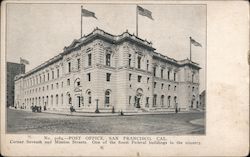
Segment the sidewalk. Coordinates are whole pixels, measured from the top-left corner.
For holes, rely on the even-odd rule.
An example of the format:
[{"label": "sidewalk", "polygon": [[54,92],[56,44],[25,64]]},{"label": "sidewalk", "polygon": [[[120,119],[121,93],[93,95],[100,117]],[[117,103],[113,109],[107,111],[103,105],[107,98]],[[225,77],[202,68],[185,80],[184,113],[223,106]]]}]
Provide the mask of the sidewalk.
[{"label": "sidewalk", "polygon": [[[48,110],[40,112],[42,113],[55,114],[60,115],[73,116],[90,117],[99,117],[116,116],[121,116],[120,112],[112,113],[102,113],[86,112],[72,112],[72,113],[69,111],[55,111]],[[170,114],[174,114],[191,113],[196,113],[199,111],[182,111],[177,113],[173,112],[162,112],[158,111],[158,112],[153,111],[149,112],[151,111],[147,112],[139,112],[129,113],[125,112],[124,111],[123,116],[128,116],[145,115],[155,115]],[[13,109],[15,110],[19,110],[28,112],[32,112],[31,110],[23,109]]]}]

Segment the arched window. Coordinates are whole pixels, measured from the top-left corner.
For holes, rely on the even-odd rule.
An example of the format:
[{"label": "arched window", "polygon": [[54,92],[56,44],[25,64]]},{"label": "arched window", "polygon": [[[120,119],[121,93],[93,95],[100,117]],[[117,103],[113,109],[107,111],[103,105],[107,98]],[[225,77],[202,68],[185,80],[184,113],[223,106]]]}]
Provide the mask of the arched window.
[{"label": "arched window", "polygon": [[48,95],[47,97],[46,95],[46,100],[45,105],[48,105],[49,99]]},{"label": "arched window", "polygon": [[58,95],[56,95],[56,105],[58,105]]},{"label": "arched window", "polygon": [[110,106],[110,90],[106,90],[105,95],[105,106],[108,107]]},{"label": "arched window", "polygon": [[171,96],[168,96],[168,107],[172,106],[171,105]]},{"label": "arched window", "polygon": [[77,87],[81,85],[80,80],[80,78],[78,78],[74,81],[75,87]]},{"label": "arched window", "polygon": [[53,95],[51,95],[51,106],[53,106]]},{"label": "arched window", "polygon": [[177,97],[175,95],[174,100],[174,104],[176,108],[177,106]]},{"label": "arched window", "polygon": [[177,101],[177,97],[175,95],[174,100],[175,104]]},{"label": "arched window", "polygon": [[91,95],[91,91],[89,91],[87,92],[88,98],[88,104],[91,105],[91,100],[92,102],[91,98],[92,99]]},{"label": "arched window", "polygon": [[161,95],[161,105],[163,108],[164,104],[164,95]]}]

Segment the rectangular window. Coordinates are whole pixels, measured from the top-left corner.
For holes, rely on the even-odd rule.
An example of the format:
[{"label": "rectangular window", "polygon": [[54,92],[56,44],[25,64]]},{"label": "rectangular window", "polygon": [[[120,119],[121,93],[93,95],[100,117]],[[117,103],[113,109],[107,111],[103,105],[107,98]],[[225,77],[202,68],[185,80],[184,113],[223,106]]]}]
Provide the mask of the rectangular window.
[{"label": "rectangular window", "polygon": [[88,73],[87,76],[88,81],[91,81],[91,73]]},{"label": "rectangular window", "polygon": [[154,88],[156,88],[156,84],[158,83],[154,82]]},{"label": "rectangular window", "polygon": [[50,78],[49,77],[49,73],[47,73],[47,80],[48,82]]},{"label": "rectangular window", "polygon": [[70,79],[67,79],[67,85],[70,86]]},{"label": "rectangular window", "polygon": [[142,75],[141,77],[139,74],[138,78],[138,82],[141,82]]},{"label": "rectangular window", "polygon": [[53,90],[53,84],[51,84],[51,90]]},{"label": "rectangular window", "polygon": [[61,104],[63,104],[63,94],[61,94]]},{"label": "rectangular window", "polygon": [[56,95],[56,105],[58,105],[58,95]]},{"label": "rectangular window", "polygon": [[129,81],[131,81],[132,74],[129,74]]},{"label": "rectangular window", "polygon": [[90,52],[88,55],[88,66],[91,66],[91,59],[92,57]]},{"label": "rectangular window", "polygon": [[141,56],[138,56],[138,69],[142,68],[141,67]]},{"label": "rectangular window", "polygon": [[161,78],[163,78],[163,74],[164,70],[162,68],[161,70]]},{"label": "rectangular window", "polygon": [[153,98],[153,107],[155,107],[157,102],[156,103],[157,99],[157,95],[154,95]]},{"label": "rectangular window", "polygon": [[147,79],[147,83],[149,83],[149,78],[150,80],[149,76]]},{"label": "rectangular window", "polygon": [[131,102],[132,96],[129,96],[129,104],[131,104]]},{"label": "rectangular window", "polygon": [[161,87],[162,90],[164,86],[164,85],[162,82]]},{"label": "rectangular window", "polygon": [[156,75],[156,67],[153,68],[153,74],[155,78]]},{"label": "rectangular window", "polygon": [[149,97],[146,97],[146,107],[149,107]]},{"label": "rectangular window", "polygon": [[68,62],[68,71],[70,74],[71,70],[71,62]]},{"label": "rectangular window", "polygon": [[168,71],[168,81],[170,78],[170,71]]},{"label": "rectangular window", "polygon": [[80,58],[78,58],[77,61],[77,68],[79,71],[80,67]]},{"label": "rectangular window", "polygon": [[174,73],[174,81],[176,81],[176,73]]},{"label": "rectangular window", "polygon": [[147,72],[149,69],[149,60],[147,60]]},{"label": "rectangular window", "polygon": [[110,65],[111,54],[107,53],[109,54],[106,54],[106,66],[110,66],[111,64]]},{"label": "rectangular window", "polygon": [[89,96],[89,104],[91,104],[91,96]]},{"label": "rectangular window", "polygon": [[129,54],[129,67],[131,67],[131,54]]},{"label": "rectangular window", "polygon": [[111,77],[111,73],[106,73],[106,81],[109,82]]},{"label": "rectangular window", "polygon": [[52,79],[54,79],[54,71],[52,71]]},{"label": "rectangular window", "polygon": [[59,78],[59,69],[57,69],[57,78]]},{"label": "rectangular window", "polygon": [[194,81],[194,74],[192,74],[192,84]]}]

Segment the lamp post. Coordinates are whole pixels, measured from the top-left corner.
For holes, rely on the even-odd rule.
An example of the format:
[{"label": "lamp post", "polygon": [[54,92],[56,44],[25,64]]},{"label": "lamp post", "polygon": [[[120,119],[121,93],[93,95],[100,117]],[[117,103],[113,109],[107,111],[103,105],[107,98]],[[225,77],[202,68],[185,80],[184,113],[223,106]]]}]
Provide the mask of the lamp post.
[{"label": "lamp post", "polygon": [[99,109],[98,108],[98,103],[99,99],[96,99],[96,108],[95,113],[100,113]]}]

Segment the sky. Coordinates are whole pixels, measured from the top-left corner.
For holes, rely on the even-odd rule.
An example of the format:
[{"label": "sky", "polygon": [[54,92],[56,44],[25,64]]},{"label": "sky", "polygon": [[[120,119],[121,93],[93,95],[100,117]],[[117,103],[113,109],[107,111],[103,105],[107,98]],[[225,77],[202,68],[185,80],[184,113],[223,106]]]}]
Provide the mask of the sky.
[{"label": "sky", "polygon": [[[7,57],[7,61],[14,62],[20,62],[20,56],[30,62],[26,67],[26,72],[30,70],[62,52],[65,46],[69,46],[74,39],[80,39],[80,34],[81,4],[8,4],[7,9],[7,46],[6,51]],[[139,4],[140,6],[149,10],[152,12],[153,20],[143,16],[138,15],[138,34],[140,38],[145,39],[152,42],[157,52],[177,60],[189,58],[190,52],[190,43],[189,38],[190,36],[202,45],[202,47],[192,46],[192,61],[198,63],[202,69],[200,71],[200,92],[205,89],[206,52],[206,5],[165,5]],[[97,27],[113,35],[119,35],[127,30],[132,34],[136,34],[136,4],[83,4],[83,8],[96,13],[98,19],[83,17],[83,34],[89,34]]]}]

